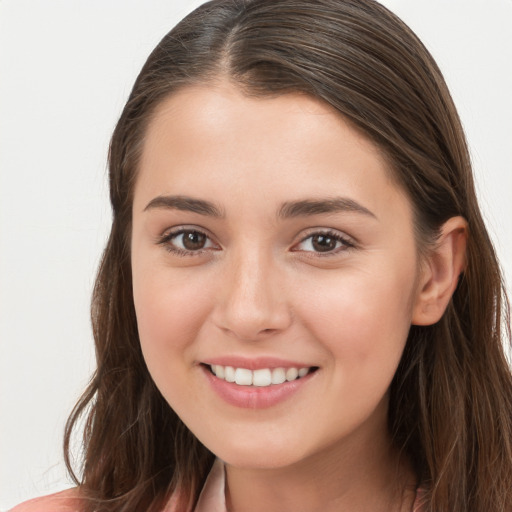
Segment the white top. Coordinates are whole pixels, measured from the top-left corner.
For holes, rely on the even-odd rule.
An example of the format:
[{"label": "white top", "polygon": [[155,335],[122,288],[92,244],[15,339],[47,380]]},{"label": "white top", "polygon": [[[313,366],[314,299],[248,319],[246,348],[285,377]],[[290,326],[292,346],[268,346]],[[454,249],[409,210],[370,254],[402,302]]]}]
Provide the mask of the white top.
[{"label": "white top", "polygon": [[[227,512],[225,497],[225,466],[223,462],[217,458],[214,463],[202,490],[196,506],[192,512]],[[421,512],[423,508],[423,503],[424,489],[420,487],[417,491],[415,501],[411,512]],[[174,501],[172,498],[164,512],[178,512],[173,506]]]}]

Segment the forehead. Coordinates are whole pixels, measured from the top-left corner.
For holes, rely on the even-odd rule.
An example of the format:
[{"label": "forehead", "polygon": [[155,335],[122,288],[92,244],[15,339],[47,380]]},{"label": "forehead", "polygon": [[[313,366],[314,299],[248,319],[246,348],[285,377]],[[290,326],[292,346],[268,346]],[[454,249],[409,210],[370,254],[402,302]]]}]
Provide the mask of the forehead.
[{"label": "forehead", "polygon": [[[341,128],[346,136],[350,133],[351,144],[357,144],[365,151],[383,157],[379,148],[363,133],[326,102],[304,93],[292,92],[271,96],[257,96],[245,94],[238,86],[226,81],[209,84],[188,86],[180,89],[162,101],[157,107],[150,121],[146,134],[146,141],[161,136],[165,132],[179,138],[180,132],[187,138],[192,132],[208,139],[214,136],[224,137],[231,135],[225,142],[234,141],[237,134],[252,137],[255,142],[264,140],[266,135],[279,135],[278,139],[281,144],[293,134],[306,136],[319,135],[325,139],[325,135],[329,130],[335,138]],[[145,149],[150,149],[146,143]],[[343,142],[338,138],[337,143]]]},{"label": "forehead", "polygon": [[142,189],[146,198],[165,193],[201,194],[209,196],[223,197],[228,190],[227,198],[258,195],[262,197],[279,196],[281,201],[288,200],[287,194],[309,197],[346,193],[358,196],[365,189],[366,199],[383,202],[390,201],[389,193],[397,195],[398,188],[391,180],[392,173],[386,159],[378,147],[327,104],[304,94],[290,93],[274,97],[249,97],[228,82],[211,86],[186,87],[164,100],[156,110],[147,130],[142,152],[136,189],[136,200]]}]

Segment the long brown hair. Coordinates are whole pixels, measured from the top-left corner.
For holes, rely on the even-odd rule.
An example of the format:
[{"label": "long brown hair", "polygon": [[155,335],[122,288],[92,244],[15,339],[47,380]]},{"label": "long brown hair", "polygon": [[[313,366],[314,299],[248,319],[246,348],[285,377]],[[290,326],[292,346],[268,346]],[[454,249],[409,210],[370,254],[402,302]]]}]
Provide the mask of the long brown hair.
[{"label": "long brown hair", "polygon": [[432,326],[412,326],[391,390],[389,427],[397,447],[409,457],[427,490],[425,510],[439,512],[491,512],[512,510],[512,380],[502,343],[510,337],[509,311],[497,260],[477,204],[469,156],[461,123],[440,71],[424,46],[405,24],[374,0],[215,0],[198,8],[166,35],[151,54],[138,77],[112,137],[109,158],[110,195],[113,211],[112,229],[95,284],[92,313],[98,367],[90,385],[69,417],[65,437],[66,463],[71,470],[70,438],[85,414],[82,479],[74,477],[86,499],[86,509],[100,511],[159,510],[176,489],[188,504],[194,504],[214,457],[183,424],[153,384],[140,349],[131,286],[130,242],[133,189],[146,128],[158,104],[179,88],[227,77],[248,95],[264,96],[300,91],[325,101],[368,136],[386,155],[398,183],[406,190],[414,208],[418,247],[424,247],[435,238],[441,225],[452,216],[462,215],[469,225],[466,268],[442,320]]}]

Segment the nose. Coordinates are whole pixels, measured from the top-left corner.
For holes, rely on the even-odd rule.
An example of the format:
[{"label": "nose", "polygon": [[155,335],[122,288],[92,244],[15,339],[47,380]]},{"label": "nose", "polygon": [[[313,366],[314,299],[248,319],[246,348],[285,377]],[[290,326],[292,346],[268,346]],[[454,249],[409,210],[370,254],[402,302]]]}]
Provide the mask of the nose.
[{"label": "nose", "polygon": [[271,255],[265,255],[262,250],[245,250],[242,254],[233,255],[223,271],[222,280],[214,316],[216,325],[227,333],[245,341],[255,341],[267,338],[275,333],[283,331],[291,324],[292,316],[284,291],[283,274],[278,268]]}]

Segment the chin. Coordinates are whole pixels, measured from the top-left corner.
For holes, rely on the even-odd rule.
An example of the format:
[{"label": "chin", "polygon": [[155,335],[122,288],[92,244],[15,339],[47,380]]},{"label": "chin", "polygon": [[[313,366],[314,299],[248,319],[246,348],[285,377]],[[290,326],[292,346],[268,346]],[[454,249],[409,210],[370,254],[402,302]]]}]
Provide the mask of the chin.
[{"label": "chin", "polygon": [[290,466],[298,462],[307,455],[303,451],[303,447],[286,444],[281,440],[272,442],[265,440],[259,443],[255,442],[247,442],[247,440],[241,440],[237,443],[230,439],[230,444],[216,445],[212,451],[227,464],[242,469],[276,469]]}]

